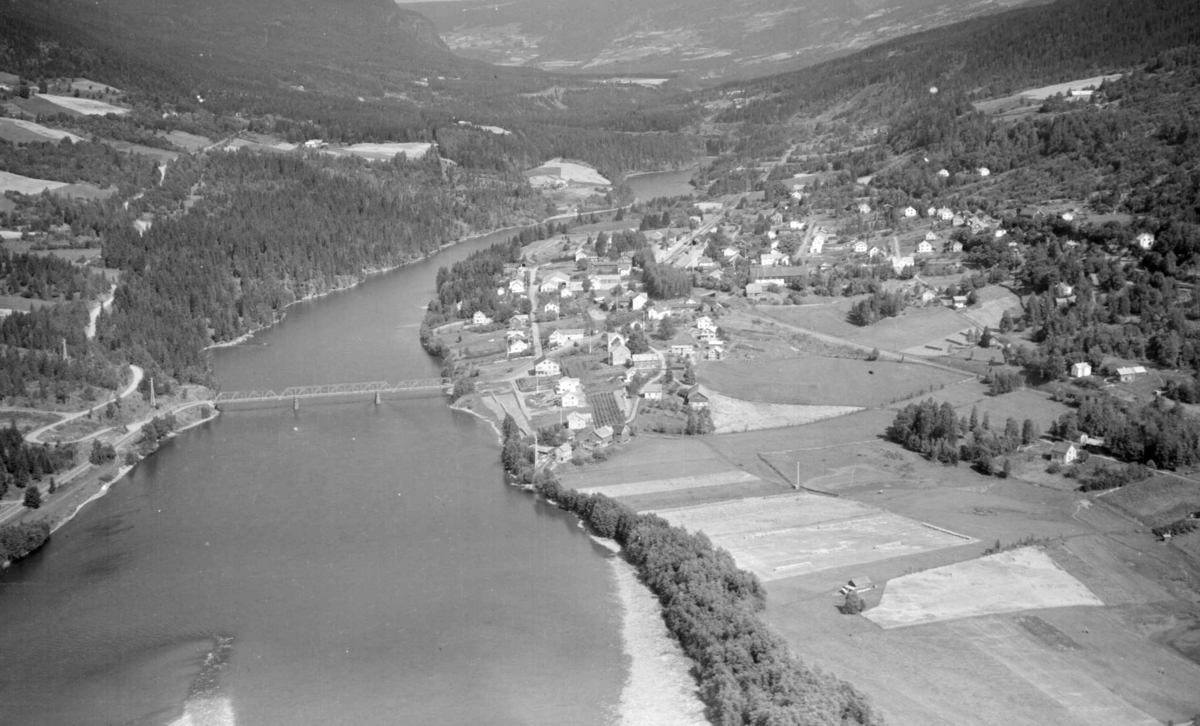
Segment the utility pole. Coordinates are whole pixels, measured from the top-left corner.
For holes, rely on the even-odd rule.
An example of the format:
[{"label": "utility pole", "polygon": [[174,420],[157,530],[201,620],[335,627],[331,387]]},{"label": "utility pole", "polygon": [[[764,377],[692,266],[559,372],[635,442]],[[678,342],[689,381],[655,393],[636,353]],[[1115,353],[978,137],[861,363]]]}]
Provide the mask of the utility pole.
[{"label": "utility pole", "polygon": [[152,408],[157,408],[156,399],[155,384],[154,379],[155,378],[151,377],[149,386],[150,396],[150,404]]}]

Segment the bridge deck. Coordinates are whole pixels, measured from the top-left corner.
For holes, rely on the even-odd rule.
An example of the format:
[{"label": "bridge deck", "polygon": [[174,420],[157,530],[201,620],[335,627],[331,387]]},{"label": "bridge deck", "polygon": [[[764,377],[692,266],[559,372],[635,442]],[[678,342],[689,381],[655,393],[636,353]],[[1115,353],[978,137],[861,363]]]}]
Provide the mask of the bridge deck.
[{"label": "bridge deck", "polygon": [[229,391],[219,392],[213,401],[216,403],[253,402],[352,395],[371,395],[424,390],[443,390],[450,384],[446,379],[437,378],[433,379],[418,379],[391,383],[384,381],[338,384],[328,384],[290,387],[277,392],[273,390]]}]

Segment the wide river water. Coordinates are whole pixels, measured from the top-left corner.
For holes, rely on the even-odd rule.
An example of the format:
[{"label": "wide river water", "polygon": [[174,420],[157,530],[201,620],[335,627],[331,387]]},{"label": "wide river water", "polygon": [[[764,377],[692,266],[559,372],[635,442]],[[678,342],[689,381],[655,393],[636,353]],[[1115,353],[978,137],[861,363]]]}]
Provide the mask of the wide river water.
[{"label": "wide river water", "polygon": [[[575,519],[503,483],[494,428],[434,397],[387,400],[378,408],[368,401],[233,411],[173,439],[60,530],[43,550],[0,574],[0,724],[22,726],[102,724],[293,726],[308,724],[612,724],[627,671],[610,553],[579,533]],[[291,308],[285,321],[242,345],[214,352],[214,366],[225,390],[437,376],[438,365],[418,346],[418,326],[438,268],[509,236],[503,232],[458,244],[433,258],[372,279],[359,287]],[[633,178],[641,198],[677,193],[690,171]]]}]

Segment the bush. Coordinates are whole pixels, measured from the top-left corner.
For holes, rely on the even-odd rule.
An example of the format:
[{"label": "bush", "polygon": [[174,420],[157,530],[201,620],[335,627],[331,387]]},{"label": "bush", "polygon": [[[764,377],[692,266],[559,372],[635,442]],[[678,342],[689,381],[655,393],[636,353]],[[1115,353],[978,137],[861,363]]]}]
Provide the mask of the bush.
[{"label": "bush", "polygon": [[39,548],[50,538],[50,525],[44,521],[37,522],[28,522],[0,527],[0,563],[14,561],[29,554]]}]

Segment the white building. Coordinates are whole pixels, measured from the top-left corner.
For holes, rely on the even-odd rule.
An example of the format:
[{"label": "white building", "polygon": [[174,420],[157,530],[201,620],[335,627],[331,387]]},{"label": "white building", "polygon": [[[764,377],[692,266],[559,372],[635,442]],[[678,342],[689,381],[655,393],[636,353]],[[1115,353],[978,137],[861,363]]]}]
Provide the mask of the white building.
[{"label": "white building", "polygon": [[1077,362],[1072,365],[1070,371],[1070,376],[1073,378],[1080,378],[1092,375],[1092,369],[1089,363],[1085,362]]},{"label": "white building", "polygon": [[558,362],[543,356],[535,362],[534,370],[536,376],[540,377],[545,376],[553,376],[560,375],[561,369]]},{"label": "white building", "polygon": [[1155,240],[1155,236],[1148,232],[1143,232],[1137,236],[1136,241],[1139,247],[1145,250],[1149,250],[1154,246]]}]

